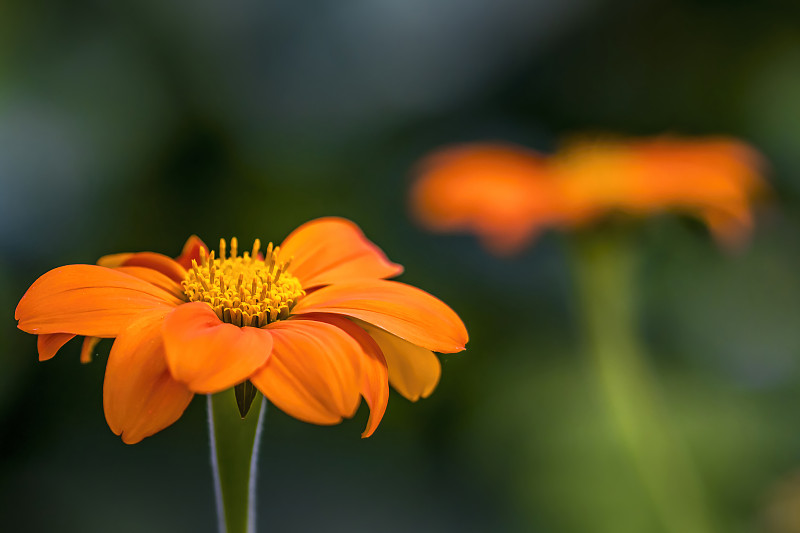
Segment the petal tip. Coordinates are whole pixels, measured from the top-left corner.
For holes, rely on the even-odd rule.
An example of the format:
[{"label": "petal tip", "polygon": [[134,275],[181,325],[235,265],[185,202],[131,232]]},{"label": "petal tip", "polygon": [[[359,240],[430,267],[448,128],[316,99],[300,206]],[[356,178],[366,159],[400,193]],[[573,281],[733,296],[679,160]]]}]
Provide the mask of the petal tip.
[{"label": "petal tip", "polygon": [[396,263],[392,262],[390,267],[394,269],[392,273],[388,276],[387,277],[391,278],[399,276],[404,273],[405,269],[403,265]]},{"label": "petal tip", "polygon": [[132,445],[136,444],[140,442],[145,438],[141,435],[136,435],[130,436],[128,432],[124,432],[120,435],[124,444],[128,445]]}]

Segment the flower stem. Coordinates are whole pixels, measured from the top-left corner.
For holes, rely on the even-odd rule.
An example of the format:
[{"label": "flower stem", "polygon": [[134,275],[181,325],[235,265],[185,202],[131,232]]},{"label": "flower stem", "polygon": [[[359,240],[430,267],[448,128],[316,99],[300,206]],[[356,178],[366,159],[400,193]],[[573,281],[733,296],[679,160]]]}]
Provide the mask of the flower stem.
[{"label": "flower stem", "polygon": [[220,533],[254,533],[256,520],[255,501],[258,449],[266,406],[266,402],[260,393],[255,398],[246,419],[241,418],[233,388],[213,395],[208,395],[208,415],[211,449],[211,459],[215,485],[215,492]]},{"label": "flower stem", "polygon": [[714,530],[706,505],[706,495],[682,439],[672,427],[658,390],[658,384],[647,362],[646,353],[636,332],[635,307],[635,254],[627,235],[614,232],[612,227],[611,231],[580,236],[575,247],[575,267],[580,302],[584,318],[588,348],[601,392],[619,440],[630,457],[665,531],[672,533],[709,533]]}]

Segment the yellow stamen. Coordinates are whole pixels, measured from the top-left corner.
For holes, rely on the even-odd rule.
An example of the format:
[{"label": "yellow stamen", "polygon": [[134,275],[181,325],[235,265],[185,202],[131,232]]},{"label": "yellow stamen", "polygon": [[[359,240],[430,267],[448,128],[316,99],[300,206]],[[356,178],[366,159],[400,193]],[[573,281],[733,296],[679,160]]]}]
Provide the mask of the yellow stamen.
[{"label": "yellow stamen", "polygon": [[269,243],[263,260],[258,257],[261,245],[259,239],[254,243],[251,254],[247,252],[237,258],[238,241],[233,237],[230,242],[230,257],[225,256],[226,243],[224,239],[220,240],[219,258],[215,258],[214,251],[207,254],[201,249],[201,265],[194,261],[182,284],[189,301],[199,301],[208,304],[222,321],[242,327],[262,327],[271,322],[288,318],[292,308],[305,294],[299,280],[288,272],[291,261],[278,261],[280,248]]}]

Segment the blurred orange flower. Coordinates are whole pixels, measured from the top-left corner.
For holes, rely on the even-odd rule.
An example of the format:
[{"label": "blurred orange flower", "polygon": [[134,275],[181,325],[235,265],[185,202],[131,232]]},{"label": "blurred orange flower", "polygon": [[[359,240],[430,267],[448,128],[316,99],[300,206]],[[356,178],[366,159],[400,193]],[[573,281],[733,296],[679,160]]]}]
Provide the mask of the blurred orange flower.
[{"label": "blurred orange flower", "polygon": [[702,219],[719,242],[724,245],[736,247],[747,241],[753,229],[752,201],[766,191],[766,184],[760,174],[763,164],[761,157],[752,147],[734,139],[723,138],[683,139],[664,137],[660,138],[625,141],[580,141],[569,144],[551,159],[551,171],[560,184],[572,217],[577,222],[584,222],[617,210],[637,215],[643,215],[672,210],[682,211]]},{"label": "blurred orange flower", "polygon": [[468,338],[464,324],[448,306],[422,290],[383,278],[399,275],[403,267],[393,263],[350,220],[326,217],[304,224],[289,235],[279,247],[268,246],[262,255],[258,239],[250,252],[238,253],[236,239],[220,242],[219,258],[198,240],[190,239],[178,260],[150,252],[109,256],[100,261],[109,266],[69,265],[54,269],[35,281],[18,304],[15,315],[20,330],[39,335],[40,359],[50,358],[72,336],[115,338],[107,365],[104,386],[104,408],[109,427],[127,443],[134,443],[172,424],[180,417],[195,393],[213,394],[249,380],[275,405],[298,419],[317,424],[334,424],[354,415],[362,395],[372,411],[363,437],[373,434],[387,405],[389,383],[411,401],[430,394],[438,382],[442,368],[432,351],[451,353],[463,350]]},{"label": "blurred orange flower", "polygon": [[679,210],[701,218],[722,245],[737,246],[748,239],[753,225],[751,206],[753,199],[767,189],[759,171],[763,165],[759,154],[747,144],[728,138],[682,139],[664,137],[639,140],[585,140],[569,143],[555,155],[548,157],[510,145],[477,144],[445,149],[426,158],[420,167],[411,195],[412,210],[421,224],[435,231],[473,231],[490,250],[501,253],[517,251],[526,245],[543,229],[550,227],[576,227],[587,224],[616,211],[642,215],[671,210]]},{"label": "blurred orange flower", "polygon": [[544,227],[558,223],[564,218],[559,191],[548,172],[546,159],[535,152],[509,145],[489,144],[473,144],[444,149],[424,159],[419,168],[419,178],[412,187],[411,204],[414,215],[425,227],[439,232],[468,231],[477,234],[484,246],[493,251],[502,254],[516,251],[533,239]]}]

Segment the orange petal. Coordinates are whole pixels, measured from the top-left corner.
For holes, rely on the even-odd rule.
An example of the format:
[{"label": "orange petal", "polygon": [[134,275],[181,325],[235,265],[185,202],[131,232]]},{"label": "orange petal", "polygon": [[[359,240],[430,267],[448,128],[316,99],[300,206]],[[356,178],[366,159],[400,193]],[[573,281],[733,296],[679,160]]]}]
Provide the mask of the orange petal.
[{"label": "orange petal", "polygon": [[180,283],[186,277],[186,269],[174,260],[165,255],[153,252],[142,252],[130,254],[117,254],[101,257],[96,264],[109,268],[115,268],[125,266],[134,267],[142,267],[154,270],[160,272],[175,282]]},{"label": "orange petal", "polygon": [[122,266],[115,269],[119,271],[144,280],[170,293],[176,298],[182,300],[186,298],[181,285],[160,272],[149,268],[138,266]]},{"label": "orange petal", "polygon": [[39,356],[39,361],[44,361],[53,358],[60,348],[75,336],[74,334],[64,333],[40,334],[37,339],[37,345]]},{"label": "orange petal", "polygon": [[361,393],[370,408],[370,414],[366,429],[362,434],[362,438],[366,438],[372,435],[385,414],[389,396],[389,387],[387,363],[378,344],[366,331],[349,319],[342,316],[331,314],[304,315],[308,318],[332,324],[342,329],[359,343],[363,352],[361,359],[362,372]]},{"label": "orange petal", "polygon": [[181,255],[176,260],[177,263],[181,265],[185,269],[190,269],[192,265],[192,260],[196,260],[199,264],[201,260],[200,255],[200,249],[204,249],[208,256],[209,249],[201,239],[195,235],[191,235],[184,245]]},{"label": "orange petal", "polygon": [[425,398],[429,396],[438,384],[441,374],[441,366],[437,356],[430,351],[410,343],[394,335],[368,324],[359,323],[377,343],[385,358],[388,368],[389,382],[398,392],[411,401],[417,401],[420,397]]},{"label": "orange petal", "polygon": [[326,425],[340,422],[343,417],[353,416],[358,405],[360,394],[360,362],[363,352],[359,344],[342,330],[330,324],[308,320],[276,321],[267,326],[274,339],[273,353],[266,365],[251,377],[253,384],[271,401],[287,414],[307,422]]},{"label": "orange petal", "polygon": [[91,362],[93,353],[97,344],[98,344],[101,339],[98,337],[94,337],[88,336],[84,338],[82,346],[80,357],[80,362],[85,364]]},{"label": "orange petal", "polygon": [[286,238],[281,246],[280,259],[284,261],[293,258],[289,271],[299,279],[304,288],[365,278],[383,278],[397,276],[404,270],[402,266],[391,262],[377,246],[366,238],[356,224],[343,218],[327,217],[314,220],[299,227]]},{"label": "orange petal", "polygon": [[107,365],[103,389],[103,402],[106,419],[113,432],[121,437],[126,444],[134,444],[174,423],[182,414],[192,399],[193,393],[183,384],[173,379],[167,367],[161,327],[168,310],[145,313],[137,317],[122,330],[112,346]]},{"label": "orange petal", "polygon": [[176,307],[167,317],[163,327],[168,365],[174,378],[184,383],[195,393],[211,394],[227,389],[246,380],[268,360],[272,347],[272,337],[267,330],[253,327],[238,327],[221,321],[207,303],[195,302]]},{"label": "orange petal", "polygon": [[51,270],[35,281],[22,298],[15,311],[15,317],[19,322],[18,327],[24,331],[37,334],[54,333],[72,333],[81,335],[103,337],[115,337],[123,326],[134,316],[151,309],[173,307],[181,302],[171,294],[148,282],[117,270],[91,265],[68,265]]},{"label": "orange petal", "polygon": [[457,352],[463,350],[468,339],[466,328],[456,313],[440,300],[421,290],[398,282],[383,280],[365,280],[358,282],[337,284],[321,288],[304,297],[292,310],[293,314],[324,312],[347,315],[382,328],[414,344],[439,352]]},{"label": "orange petal", "polygon": [[712,234],[720,246],[732,251],[740,251],[744,249],[754,229],[754,223],[752,213],[745,210],[737,213],[731,212],[728,213],[707,209],[702,216]]},{"label": "orange petal", "polygon": [[102,266],[108,268],[116,268],[124,265],[127,260],[131,258],[135,254],[131,253],[120,253],[116,254],[112,254],[103,256],[97,260],[97,266]]}]

